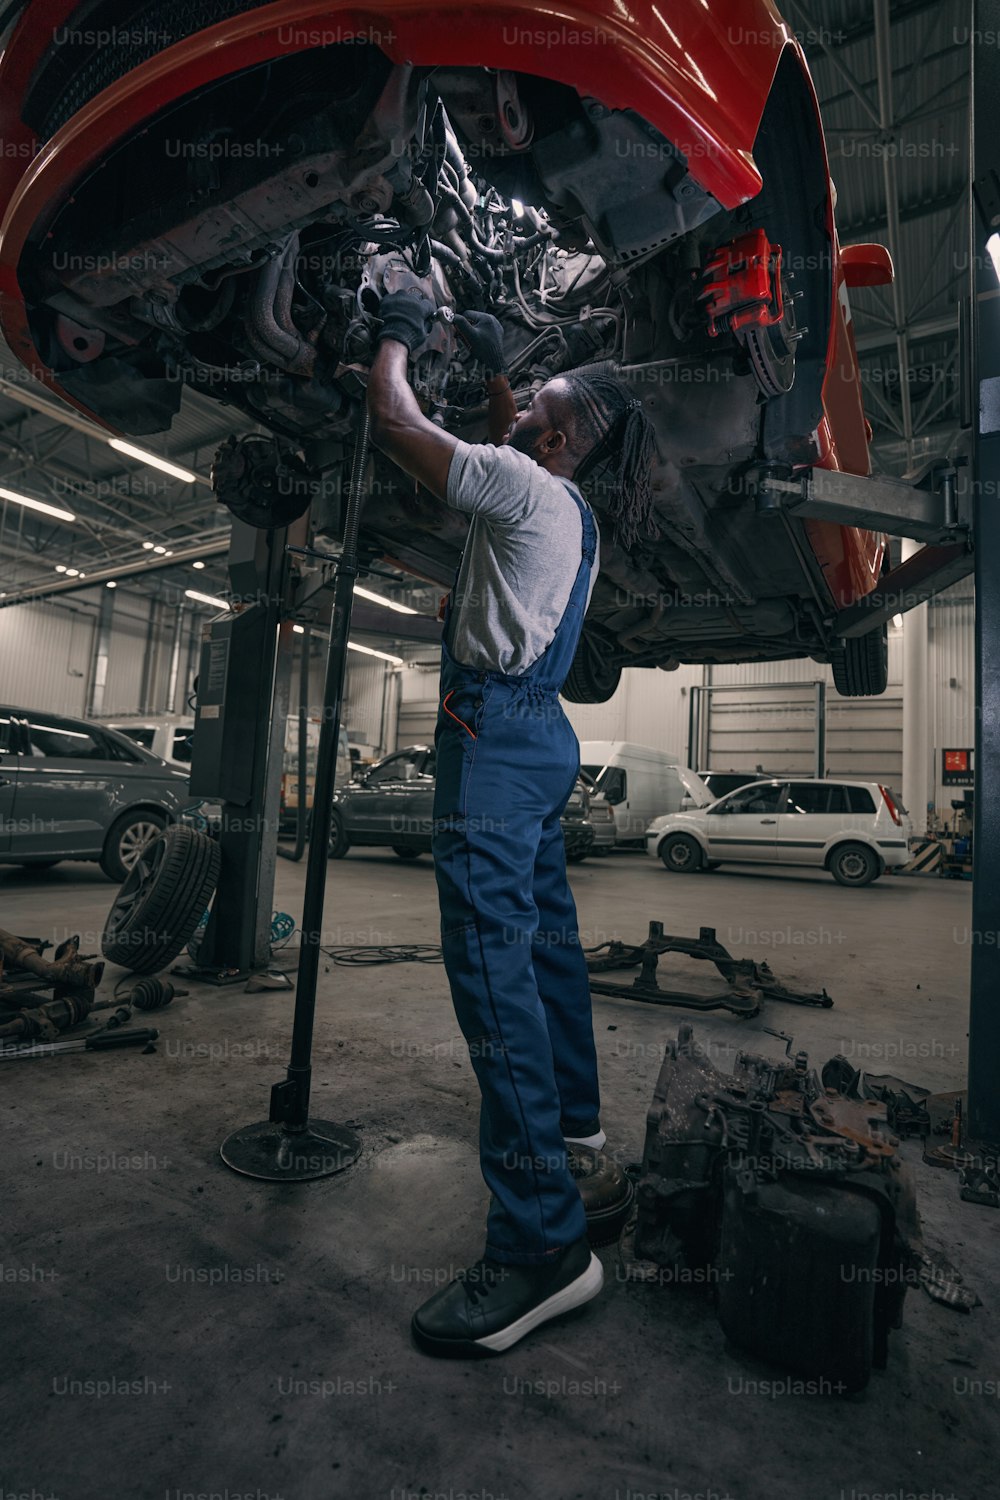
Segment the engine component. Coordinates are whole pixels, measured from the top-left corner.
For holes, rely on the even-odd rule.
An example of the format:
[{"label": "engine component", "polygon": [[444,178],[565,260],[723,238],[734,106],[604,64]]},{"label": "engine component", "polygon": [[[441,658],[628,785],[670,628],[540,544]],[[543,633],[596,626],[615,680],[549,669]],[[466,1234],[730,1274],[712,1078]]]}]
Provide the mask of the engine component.
[{"label": "engine component", "polygon": [[569,1169],[579,1189],[586,1216],[588,1238],[592,1246],[599,1247],[615,1242],[628,1218],[635,1196],[634,1185],[618,1164],[604,1152],[582,1145],[567,1146],[567,1158]]},{"label": "engine component", "polygon": [[786,393],[794,381],[794,344],[801,335],[794,327],[794,303],[783,296],[780,245],[771,245],[763,228],[758,227],[713,250],[703,273],[707,284],[701,292],[711,338],[729,331],[745,349],[761,392],[769,397]]},{"label": "engine component", "polygon": [[90,963],[79,958],[79,935],[64,940],[56,949],[53,963],[45,959],[34,942],[0,929],[0,976],[4,971],[5,964],[15,971],[19,970],[41,979],[43,988],[52,987],[58,1000],[70,991],[88,1002],[93,1002],[94,992],[103,977],[104,963]]},{"label": "engine component", "polygon": [[887,1132],[884,1105],[846,1098],[826,1089],[803,1051],[780,1060],[740,1051],[732,1075],[718,1071],[685,1022],[667,1049],[649,1109],[634,1231],[622,1237],[626,1272],[650,1280],[666,1267],[677,1280],[693,1276],[717,1289],[718,1319],[732,1342],[758,1357],[819,1379],[821,1392],[838,1393],[863,1389],[873,1368],[886,1365],[889,1329],[900,1326],[907,1282],[917,1280],[921,1243],[912,1176],[897,1152],[898,1139]]},{"label": "engine component", "polygon": [[176,993],[173,985],[157,978],[148,978],[140,981],[133,989],[129,997],[129,1005],[144,1011],[149,1011],[164,1008],[171,1003]]},{"label": "engine component", "polygon": [[[87,1016],[91,1008],[90,1001],[82,994],[74,995],[66,994],[60,998],[43,1001],[39,995],[23,996],[24,1003],[21,1008],[11,1010],[6,1007],[11,1003],[0,997],[0,1037],[53,1039],[60,1032],[71,1028]],[[38,1000],[42,1003],[28,1007],[27,1000]]]},{"label": "engine component", "polygon": [[238,439],[231,435],[217,451],[211,474],[217,499],[235,516],[252,526],[267,529],[286,526],[307,511],[316,490],[316,478],[288,444],[276,438],[266,438],[250,435]]}]

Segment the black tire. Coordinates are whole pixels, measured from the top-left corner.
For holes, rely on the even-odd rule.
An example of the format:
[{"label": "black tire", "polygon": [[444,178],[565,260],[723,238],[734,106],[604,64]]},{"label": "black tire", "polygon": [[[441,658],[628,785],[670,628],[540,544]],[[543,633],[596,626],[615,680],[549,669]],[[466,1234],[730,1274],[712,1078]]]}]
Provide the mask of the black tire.
[{"label": "black tire", "polygon": [[887,627],[883,626],[861,636],[849,638],[831,654],[830,660],[836,690],[840,695],[850,697],[881,695],[885,691],[888,675]]},{"label": "black tire", "polygon": [[421,850],[406,846],[391,846],[394,853],[399,858],[403,860],[410,861],[419,858],[422,852]]},{"label": "black tire", "polygon": [[165,828],[167,819],[162,814],[144,809],[138,809],[124,814],[114,822],[108,832],[100,860],[100,867],[107,877],[119,884],[125,880],[134,866],[144,848]]},{"label": "black tire", "polygon": [[666,869],[673,873],[696,873],[702,868],[704,861],[703,851],[698,843],[693,837],[683,834],[674,834],[667,837],[659,847],[658,853]]},{"label": "black tire", "polygon": [[147,846],[124,882],[109,915],[102,939],[102,952],[107,960],[139,974],[152,974],[166,967],[183,949],[193,935],[218,883],[221,860],[219,846],[213,839],[185,825],[173,825]]},{"label": "black tire", "polygon": [[332,859],[344,858],[351,846],[350,840],[340,816],[334,811],[331,822],[328,857]]},{"label": "black tire", "polygon": [[605,647],[585,632],[581,637],[570,669],[561,691],[562,696],[571,703],[604,703],[612,697],[620,684],[622,669],[620,665],[610,665],[604,658]]},{"label": "black tire", "polygon": [[881,862],[876,855],[868,846],[858,843],[843,843],[834,849],[828,859],[828,867],[835,880],[840,884],[857,888],[868,885],[881,874]]},{"label": "black tire", "polygon": [[575,864],[583,862],[591,851],[585,850],[575,851],[571,853],[567,851],[566,856],[567,863]]}]

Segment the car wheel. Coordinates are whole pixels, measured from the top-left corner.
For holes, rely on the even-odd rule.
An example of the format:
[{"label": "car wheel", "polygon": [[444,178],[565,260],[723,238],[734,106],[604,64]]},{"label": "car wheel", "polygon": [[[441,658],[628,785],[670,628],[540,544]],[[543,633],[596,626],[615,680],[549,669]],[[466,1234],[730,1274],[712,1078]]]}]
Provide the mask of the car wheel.
[{"label": "car wheel", "polygon": [[392,846],[392,850],[396,854],[398,858],[405,860],[414,860],[420,857],[422,851],[406,846]]},{"label": "car wheel", "polygon": [[171,826],[144,847],[122,885],[107,920],[101,946],[106,959],[138,974],[150,974],[163,969],[180,953],[194,933],[216,887],[221,865],[221,855],[217,841],[182,824]]},{"label": "car wheel", "polygon": [[328,854],[330,858],[344,858],[350,847],[350,840],[340,816],[334,811],[331,823]]},{"label": "car wheel", "polygon": [[604,703],[613,696],[619,685],[622,673],[622,666],[606,663],[603,646],[592,637],[585,633],[581,637],[571,666],[560,694],[568,701],[576,703]]},{"label": "car wheel", "polygon": [[665,867],[673,873],[694,873],[701,869],[703,862],[703,854],[700,846],[694,838],[683,834],[676,834],[668,837],[659,847],[659,855]]},{"label": "car wheel", "polygon": [[589,850],[578,850],[580,851],[566,852],[566,861],[573,864],[580,863],[584,861],[588,856]]},{"label": "car wheel", "polygon": [[843,696],[874,696],[885,692],[888,676],[887,627],[883,626],[858,637],[849,638],[831,654],[830,660],[836,691]]},{"label": "car wheel", "polygon": [[121,883],[135,866],[146,846],[162,832],[166,825],[166,818],[160,814],[146,810],[140,810],[125,814],[113,823],[107,835],[100,861],[101,869],[109,879]]},{"label": "car wheel", "polygon": [[847,843],[837,847],[829,858],[828,867],[835,880],[842,885],[857,887],[865,886],[875,880],[880,873],[880,861],[872,850],[863,844]]}]

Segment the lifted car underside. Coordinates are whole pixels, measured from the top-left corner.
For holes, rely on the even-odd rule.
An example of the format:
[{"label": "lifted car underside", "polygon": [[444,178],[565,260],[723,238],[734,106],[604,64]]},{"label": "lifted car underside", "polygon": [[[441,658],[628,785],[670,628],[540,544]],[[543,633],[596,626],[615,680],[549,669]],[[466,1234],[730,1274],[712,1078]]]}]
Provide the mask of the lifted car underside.
[{"label": "lifted car underside", "polygon": [[[384,292],[418,279],[442,309],[488,309],[502,317],[511,381],[520,403],[558,371],[615,358],[656,427],[655,535],[622,550],[603,527],[601,569],[566,695],[599,702],[613,693],[622,668],[811,657],[838,665],[841,691],[879,691],[877,662],[860,687],[848,677],[833,623],[838,607],[814,544],[840,528],[757,509],[759,479],[821,460],[817,441],[833,295],[828,190],[819,125],[794,54],[783,54],[753,152],[765,190],[735,211],[726,210],[696,182],[682,153],[642,118],[538,77],[480,69],[396,66],[372,43],[310,49],[234,75],[171,106],[111,153],[37,233],[21,276],[36,348],[65,391],[108,424],[132,435],[167,430],[187,385],[235,407],[269,433],[221,460],[223,485],[311,502],[315,533],[339,535],[350,454]],[[362,535],[365,559],[387,558],[427,580],[448,583],[461,554],[466,522],[375,454]],[[470,441],[485,439],[485,384],[447,323],[447,310],[414,368],[414,384],[431,417]],[[42,85],[28,98],[29,122],[44,140],[80,101]],[[586,487],[599,519],[605,511],[600,471]],[[885,652],[880,632],[863,651]]]}]

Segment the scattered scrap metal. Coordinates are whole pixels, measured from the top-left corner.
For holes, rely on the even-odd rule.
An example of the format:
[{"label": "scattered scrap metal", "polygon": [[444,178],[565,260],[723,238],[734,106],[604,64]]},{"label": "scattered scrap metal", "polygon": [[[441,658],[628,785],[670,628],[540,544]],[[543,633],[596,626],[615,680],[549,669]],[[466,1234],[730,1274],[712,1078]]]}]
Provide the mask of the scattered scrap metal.
[{"label": "scattered scrap metal", "polygon": [[39,938],[24,938],[0,929],[0,1038],[51,1038],[87,1017],[94,1003],[95,993],[105,970],[102,962],[90,963],[79,956],[79,935],[68,939],[56,948],[53,961],[42,957],[51,944]]},{"label": "scattered scrap metal", "polygon": [[733,1343],[758,1357],[827,1382],[833,1392],[863,1389],[873,1368],[885,1365],[890,1329],[900,1326],[906,1289],[927,1273],[911,1171],[898,1152],[899,1138],[889,1132],[885,1103],[850,1098],[826,1088],[802,1051],[778,1059],[739,1051],[732,1075],[719,1071],[685,1022],[667,1049],[649,1108],[643,1159],[637,1174],[637,1216],[622,1234],[621,1253],[625,1275],[636,1280],[700,1282],[713,1290],[721,1326]]},{"label": "scattered scrap metal", "polygon": [[[57,947],[51,961],[43,955],[53,944],[41,938],[25,938],[0,929],[0,1059],[54,1055],[71,1051],[100,1051],[138,1045],[149,1051],[158,1034],[155,1029],[123,1030],[124,1023],[131,1016],[131,1005],[121,1006],[104,1024],[77,1037],[60,1040],[60,1036],[90,1019],[93,1013],[117,1002],[98,1003],[95,996],[104,974],[104,963],[81,956],[79,935],[67,939]],[[140,1009],[154,1008],[133,997]]]},{"label": "scattered scrap metal", "polygon": [[[834,1002],[825,989],[815,992],[796,990],[779,981],[766,962],[759,964],[749,959],[737,959],[718,941],[715,928],[701,927],[697,939],[665,934],[662,922],[650,921],[648,938],[640,945],[628,945],[617,939],[586,949],[591,992],[655,1004],[699,1010],[725,1009],[747,1019],[759,1014],[765,999],[830,1008]],[[725,982],[719,991],[707,995],[660,986],[656,973],[659,958],[670,952],[713,963]],[[638,967],[642,970],[630,985],[593,977],[609,971]]]}]

